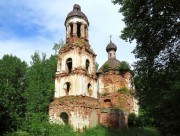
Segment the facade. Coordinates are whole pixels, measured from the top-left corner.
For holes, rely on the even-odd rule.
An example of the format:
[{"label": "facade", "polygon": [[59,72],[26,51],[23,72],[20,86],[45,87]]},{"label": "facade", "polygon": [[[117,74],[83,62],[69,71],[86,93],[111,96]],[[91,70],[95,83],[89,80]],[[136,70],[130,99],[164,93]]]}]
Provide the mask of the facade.
[{"label": "facade", "polygon": [[[50,122],[54,123],[63,124],[67,124],[71,125],[74,129],[82,131],[86,128],[93,127],[100,123],[107,126],[120,127],[127,127],[127,114],[130,112],[135,112],[136,107],[137,103],[132,95],[121,94],[117,90],[124,87],[132,88],[132,76],[130,72],[127,72],[122,75],[113,69],[120,65],[120,61],[116,59],[116,52],[117,48],[115,44],[110,41],[106,49],[108,53],[109,59],[105,64],[110,64],[110,66],[113,66],[109,71],[105,72],[103,70],[103,65],[96,73],[96,55],[91,48],[89,43],[88,36],[88,30],[89,24],[88,19],[85,14],[81,11],[81,7],[79,5],[75,4],[72,11],[68,14],[65,21],[66,33],[66,44],[59,50],[55,83],[55,93],[53,102],[49,106],[49,114]],[[122,99],[124,100],[123,105],[129,107],[125,110],[119,106]]]}]

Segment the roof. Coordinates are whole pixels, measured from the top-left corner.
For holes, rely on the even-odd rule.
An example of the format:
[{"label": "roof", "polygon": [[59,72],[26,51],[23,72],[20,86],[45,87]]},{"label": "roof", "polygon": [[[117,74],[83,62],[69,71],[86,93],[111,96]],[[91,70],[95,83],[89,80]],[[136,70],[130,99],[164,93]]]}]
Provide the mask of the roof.
[{"label": "roof", "polygon": [[66,18],[65,23],[66,24],[67,19],[69,19],[71,17],[76,16],[81,18],[87,21],[88,25],[89,24],[88,20],[86,16],[81,10],[81,9],[80,5],[76,4],[73,6],[73,11],[69,12]]},{"label": "roof", "polygon": [[117,50],[117,46],[110,40],[110,43],[107,45],[106,50],[107,52],[111,50],[117,51],[115,50]]},{"label": "roof", "polygon": [[104,72],[103,71],[103,66],[106,64],[108,64],[109,68],[115,70],[113,69],[117,69],[120,65],[120,61],[115,58],[111,58],[107,60],[101,67],[98,71],[98,73]]}]

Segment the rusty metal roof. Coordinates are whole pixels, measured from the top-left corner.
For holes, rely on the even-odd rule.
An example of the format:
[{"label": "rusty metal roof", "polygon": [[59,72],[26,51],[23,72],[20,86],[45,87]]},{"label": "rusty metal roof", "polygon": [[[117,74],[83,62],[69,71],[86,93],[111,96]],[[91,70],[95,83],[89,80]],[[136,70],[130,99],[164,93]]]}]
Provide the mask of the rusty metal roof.
[{"label": "rusty metal roof", "polygon": [[114,70],[118,68],[120,65],[120,61],[115,58],[111,58],[107,60],[101,67],[98,71],[98,73],[99,73],[103,72],[103,68],[105,64],[108,64],[109,68],[110,69]]},{"label": "rusty metal roof", "polygon": [[81,9],[80,5],[76,4],[73,6],[73,11],[69,12],[66,18],[65,23],[66,24],[67,19],[71,17],[76,16],[81,18],[87,21],[88,25],[89,25],[88,19],[85,14],[81,11]]}]

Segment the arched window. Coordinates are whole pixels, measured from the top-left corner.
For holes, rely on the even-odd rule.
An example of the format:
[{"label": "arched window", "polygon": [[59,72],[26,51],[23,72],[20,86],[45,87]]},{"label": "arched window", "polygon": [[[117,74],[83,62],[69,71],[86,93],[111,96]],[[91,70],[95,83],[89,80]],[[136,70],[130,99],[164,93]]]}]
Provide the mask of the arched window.
[{"label": "arched window", "polygon": [[72,58],[68,58],[66,61],[67,69],[68,67],[68,72],[71,73],[72,69]]},{"label": "arched window", "polygon": [[111,100],[109,99],[105,99],[104,102],[104,107],[111,107],[112,103],[111,105]]},{"label": "arched window", "polygon": [[73,24],[70,24],[70,36],[73,37]]},{"label": "arched window", "polygon": [[88,95],[91,96],[92,94],[92,87],[90,83],[88,83],[87,87]]},{"label": "arched window", "polygon": [[62,112],[60,115],[61,120],[62,118],[63,124],[68,124],[69,122],[69,117],[67,113],[66,112]]},{"label": "arched window", "polygon": [[80,39],[81,35],[81,29],[80,31],[81,27],[81,23],[77,23],[77,35]]},{"label": "arched window", "polygon": [[66,96],[70,95],[69,94],[71,84],[68,82],[67,82],[64,84],[64,88]]},{"label": "arched window", "polygon": [[86,59],[86,69],[88,72],[89,68],[90,63],[88,59]]}]

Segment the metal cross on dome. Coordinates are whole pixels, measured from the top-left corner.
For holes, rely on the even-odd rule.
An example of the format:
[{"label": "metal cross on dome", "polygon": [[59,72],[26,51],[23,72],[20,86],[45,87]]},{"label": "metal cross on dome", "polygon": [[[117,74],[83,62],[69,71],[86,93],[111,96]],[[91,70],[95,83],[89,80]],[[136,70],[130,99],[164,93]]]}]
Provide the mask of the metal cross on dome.
[{"label": "metal cross on dome", "polygon": [[110,40],[111,42],[112,35],[110,33]]}]

